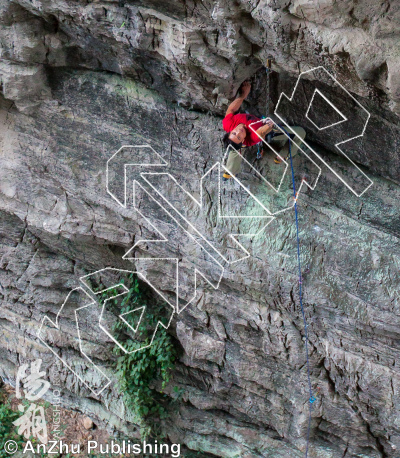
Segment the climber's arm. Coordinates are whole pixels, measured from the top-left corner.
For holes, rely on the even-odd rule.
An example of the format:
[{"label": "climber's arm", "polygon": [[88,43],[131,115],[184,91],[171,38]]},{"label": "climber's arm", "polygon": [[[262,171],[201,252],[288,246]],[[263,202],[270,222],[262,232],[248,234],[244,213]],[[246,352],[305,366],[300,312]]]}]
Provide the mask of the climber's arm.
[{"label": "climber's arm", "polygon": [[236,113],[240,108],[244,100],[244,98],[242,97],[238,97],[240,98],[235,99],[229,106],[225,115],[225,116]]},{"label": "climber's arm", "polygon": [[246,99],[250,92],[251,88],[251,84],[247,81],[245,81],[242,86],[241,89],[241,96],[233,101],[229,106],[228,108],[225,116],[236,113],[240,108],[244,100]]}]

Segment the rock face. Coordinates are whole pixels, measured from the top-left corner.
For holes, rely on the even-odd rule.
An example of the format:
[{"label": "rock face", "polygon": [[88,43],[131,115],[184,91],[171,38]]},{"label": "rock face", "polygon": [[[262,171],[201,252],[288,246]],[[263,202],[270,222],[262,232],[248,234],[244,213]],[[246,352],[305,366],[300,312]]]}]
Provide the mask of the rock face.
[{"label": "rock face", "polygon": [[[245,78],[253,78],[253,91],[246,108],[258,114],[265,114],[266,80],[262,65],[270,54],[274,59],[271,87],[272,105],[282,91],[291,95],[299,73],[323,65],[371,114],[364,136],[347,144],[344,151],[358,169],[336,150],[335,144],[359,133],[360,123],[338,125],[336,130],[318,131],[304,116],[316,88],[350,111],[355,105],[328,79],[310,74],[301,80],[299,93],[292,105],[285,103],[281,112],[290,123],[303,125],[323,161],[317,187],[303,191],[298,202],[305,316],[308,327],[311,384],[316,400],[313,404],[308,457],[395,457],[400,455],[400,372],[400,305],[399,301],[400,231],[399,115],[400,111],[399,40],[400,6],[393,1],[223,1],[146,1],[0,0],[0,164],[0,300],[0,376],[13,384],[19,364],[41,357],[51,376],[57,369],[64,404],[131,436],[138,435],[131,412],[126,410],[113,373],[112,340],[86,329],[85,348],[114,382],[97,398],[74,377],[35,336],[44,316],[55,317],[70,290],[78,286],[80,276],[109,266],[132,271],[135,263],[121,258],[149,227],[131,207],[121,208],[106,191],[106,162],[121,146],[150,144],[168,163],[168,170],[183,187],[199,199],[200,179],[223,155],[220,122],[228,102]],[[196,300],[175,318],[170,329],[183,348],[173,382],[184,394],[164,426],[168,439],[193,449],[223,457],[302,457],[306,449],[309,399],[303,319],[298,300],[296,230],[293,210],[281,213],[257,238],[243,243],[251,256],[226,268],[217,290],[202,280]],[[201,232],[235,254],[240,250],[226,243],[229,232],[257,232],[264,224],[258,219],[220,223],[217,210],[220,199],[224,210],[255,212],[254,202],[243,189],[227,182],[218,197],[214,188],[205,186],[205,213],[194,211],[193,224]],[[239,179],[264,205],[284,208],[292,198],[290,173],[286,174],[278,196],[246,165]],[[189,284],[199,253],[188,238],[172,237],[163,249],[182,257],[183,285]],[[59,355],[71,358],[85,378],[86,363],[72,335],[73,324],[71,309],[64,312],[71,331],[53,341]],[[169,273],[160,263],[144,269],[162,290],[168,291]],[[148,212],[158,227],[175,236],[176,226],[153,206]],[[269,155],[255,167],[279,182],[281,168],[273,166]],[[341,182],[360,183],[366,176],[374,183],[359,198]],[[160,256],[160,246],[138,247],[137,255]],[[160,184],[162,191],[172,196],[174,186],[168,180]],[[254,150],[245,157],[254,160]]]}]

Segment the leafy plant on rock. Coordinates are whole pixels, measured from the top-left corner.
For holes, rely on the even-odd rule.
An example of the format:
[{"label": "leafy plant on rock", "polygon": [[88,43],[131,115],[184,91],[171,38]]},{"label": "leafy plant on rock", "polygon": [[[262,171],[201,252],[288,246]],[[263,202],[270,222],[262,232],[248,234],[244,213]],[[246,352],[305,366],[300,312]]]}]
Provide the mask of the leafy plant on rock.
[{"label": "leafy plant on rock", "polygon": [[0,391],[0,458],[5,458],[11,456],[6,452],[4,447],[7,441],[12,440],[16,442],[20,451],[23,447],[24,441],[23,437],[17,434],[16,427],[12,424],[20,416],[19,412],[13,411],[6,400],[4,394]]},{"label": "leafy plant on rock", "polygon": [[[118,345],[114,349],[114,353],[118,356],[117,363],[117,373],[124,396],[126,406],[133,410],[142,428],[142,436],[148,436],[156,433],[155,427],[159,420],[165,418],[167,414],[166,408],[171,399],[163,392],[170,379],[177,355],[176,349],[172,338],[163,327],[159,326],[150,346],[152,334],[149,330],[155,330],[158,320],[158,311],[162,309],[162,304],[154,305],[154,298],[144,293],[137,277],[130,273],[129,280],[129,291],[123,297],[118,312],[120,314],[126,314],[141,307],[145,307],[143,315],[134,337],[126,333],[126,325],[119,319],[114,328],[114,332],[118,332],[118,341],[123,344],[128,353],[124,353]],[[101,299],[103,300],[116,294],[116,289],[110,289],[102,294]],[[128,315],[124,318],[136,329],[135,315]],[[152,301],[151,311],[147,304]],[[118,302],[114,300],[114,306]]]}]

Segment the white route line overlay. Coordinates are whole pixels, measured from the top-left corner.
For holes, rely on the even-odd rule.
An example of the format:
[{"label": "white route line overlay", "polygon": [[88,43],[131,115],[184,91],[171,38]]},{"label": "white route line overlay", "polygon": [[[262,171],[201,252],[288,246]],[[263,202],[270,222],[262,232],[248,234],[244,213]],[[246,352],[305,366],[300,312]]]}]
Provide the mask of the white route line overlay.
[{"label": "white route line overlay", "polygon": [[[38,337],[63,364],[70,369],[73,374],[94,394],[98,396],[108,387],[111,381],[97,365],[83,352],[77,312],[97,303],[82,287],[71,290],[57,314],[55,323],[45,315],[38,332]],[[45,322],[49,321],[55,328],[59,330],[59,316],[65,304],[73,292],[79,290],[84,292],[92,302],[75,310],[75,316],[79,341],[79,348],[84,357],[104,376],[107,381],[106,385],[99,391],[95,391],[72,369],[70,365],[57,354],[40,336]],[[134,166],[148,167],[160,166],[164,167],[170,165],[149,145],[128,145],[120,148],[107,162],[106,175],[107,191],[114,200],[124,208],[127,208],[127,166]],[[176,179],[168,173],[159,173],[143,172],[139,174],[142,178],[175,212],[179,214],[182,219],[194,229],[201,238],[229,264],[248,258],[251,254],[238,241],[234,236],[256,236],[269,224],[275,219],[274,215],[293,207],[304,181],[311,190],[315,189],[322,169],[296,144],[299,149],[320,170],[313,188],[306,180],[302,180],[299,190],[294,200],[293,205],[272,214],[236,177],[232,177],[270,216],[222,216],[220,205],[221,198],[218,201],[218,218],[270,218],[269,222],[265,225],[255,234],[228,234],[245,252],[246,256],[230,263],[171,203],[147,180],[146,175],[167,175],[202,209],[202,198],[199,203],[194,197],[178,184]],[[124,200],[122,204],[109,188],[109,173],[110,161],[125,148],[150,148],[161,161],[153,164],[135,163],[124,163]],[[307,111],[306,117],[321,131],[347,120],[341,112],[321,93],[316,89]],[[325,71],[349,96],[356,103],[368,114],[362,133],[335,145],[339,150],[370,182],[369,186],[360,194],[358,195],[309,145],[289,128],[290,132],[309,148],[327,168],[333,172],[357,197],[361,196],[373,183],[338,146],[363,136],[371,114],[322,66],[300,73],[290,99],[282,92],[279,98],[274,114],[286,125],[284,120],[277,112],[283,95],[291,102],[295,94],[302,75],[321,69]],[[319,129],[308,116],[314,97],[317,92],[345,119],[339,122]],[[175,312],[179,315],[185,307],[191,303],[196,296],[197,290],[197,273],[201,275],[216,291],[223,277],[224,268],[203,246],[199,244],[223,270],[215,287],[198,269],[195,269],[195,296],[179,311],[179,279],[178,272],[176,278],[177,297],[175,305],[171,304],[147,279],[140,271],[124,271],[136,274],[144,281],[172,307],[173,311],[166,327],[159,321],[148,346],[133,351],[132,353],[147,348],[152,345],[154,337],[160,324],[166,329],[169,327]],[[259,176],[269,186],[278,193],[289,165],[253,128],[249,126],[257,135],[286,165],[280,184],[277,189],[267,180],[244,158],[243,159]],[[126,256],[141,242],[156,243],[168,241],[135,206],[135,200],[134,207],[141,215],[163,238],[159,240],[142,240],[138,242],[124,255],[122,259],[133,259]],[[99,327],[126,353],[126,349],[113,337],[101,323],[107,299],[103,304],[99,319]],[[178,221],[135,180],[134,185],[134,198],[136,184],[140,186],[182,229],[198,243],[200,243],[184,229]],[[133,328],[123,317],[128,314],[140,310],[140,307],[134,310],[117,316],[123,321],[136,333],[145,312],[143,308],[137,327]],[[221,165],[218,161],[200,180],[201,185],[203,180],[214,168],[218,167],[219,176],[218,191],[220,198],[221,192]],[[90,290],[95,296],[108,289],[122,286],[126,291],[113,297],[114,298],[127,293],[127,288],[121,283],[97,292]],[[81,282],[87,287],[84,278],[108,269],[120,271],[124,270],[107,267],[88,275],[81,277]],[[174,260],[178,269],[178,258],[147,258],[149,260]],[[227,156],[229,150],[228,146],[223,159]],[[230,173],[223,164],[222,169]],[[277,126],[281,130],[282,134],[288,136],[284,131]],[[139,258],[142,262],[146,258]],[[201,197],[203,191],[201,186]]]},{"label": "white route line overlay", "polygon": [[[333,126],[338,125],[344,122],[348,121],[348,119],[322,92],[317,89],[315,89],[310,102],[306,113],[306,117],[318,130],[322,130],[333,127]],[[313,120],[309,117],[309,113],[313,103],[315,96],[317,93],[339,114],[342,119],[342,120],[324,127],[320,128],[315,124]]]},{"label": "white route line overlay", "polygon": [[[141,272],[118,269],[108,267],[99,270],[87,275],[80,277],[81,283],[95,296],[113,288],[122,287],[125,291],[110,298],[105,300],[102,306],[98,324],[100,329],[107,334],[107,335],[126,354],[131,354],[149,347],[152,345],[155,336],[160,325],[166,329],[170,326],[172,320],[175,312],[175,308],[162,293],[157,290]],[[118,283],[110,287],[100,290],[96,292],[91,289],[89,284],[84,280],[87,278],[103,271],[111,271],[109,270],[120,272],[136,274],[142,280],[149,284],[154,291],[171,307],[172,311],[168,324],[165,326],[159,320],[158,322],[149,345],[134,350],[129,352],[109,333],[102,323],[103,316],[106,305],[108,301],[125,294],[129,291],[123,283]],[[101,305],[86,290],[81,287],[77,287],[70,291],[63,303],[56,316],[55,322],[46,315],[43,318],[37,334],[38,338],[94,395],[99,396],[111,384],[111,380],[100,367],[96,365],[88,355],[84,351],[82,347],[82,338],[81,331],[79,327],[79,321],[77,312],[86,308],[96,305]],[[55,328],[60,331],[59,316],[68,300],[74,291],[79,291],[87,296],[89,303],[81,307],[77,308],[74,312],[79,344],[79,348],[81,353],[89,362],[108,382],[100,389],[96,390],[87,382],[70,366],[66,360],[59,356],[56,352],[46,341],[42,336],[43,328],[47,322],[52,323],[50,329]],[[144,306],[117,316],[124,322],[135,332],[136,332],[142,320],[145,308]],[[144,309],[143,310],[135,330],[123,317],[140,309]]]},{"label": "white route line overlay", "polygon": [[[278,100],[274,113],[284,124],[286,124],[285,120],[279,115],[278,110],[282,97],[284,97],[291,102],[293,101],[297,88],[303,74],[304,75],[319,70],[323,70],[360,108],[366,112],[367,116],[362,132],[362,133],[346,140],[336,143],[335,146],[351,163],[370,183],[359,195],[327,162],[325,162],[318,154],[306,141],[302,140],[303,142],[334,175],[350,190],[358,197],[360,197],[373,185],[373,181],[347,156],[339,146],[350,141],[363,136],[371,115],[326,69],[322,66],[319,66],[301,73],[298,78],[291,97],[288,97],[283,91]],[[323,130],[337,124],[338,123],[333,123],[333,124],[322,129],[316,126],[319,131]],[[329,103],[341,114],[341,113],[330,101]],[[299,136],[294,132],[291,132],[294,134],[301,140]],[[345,122],[344,120],[339,123]]]}]

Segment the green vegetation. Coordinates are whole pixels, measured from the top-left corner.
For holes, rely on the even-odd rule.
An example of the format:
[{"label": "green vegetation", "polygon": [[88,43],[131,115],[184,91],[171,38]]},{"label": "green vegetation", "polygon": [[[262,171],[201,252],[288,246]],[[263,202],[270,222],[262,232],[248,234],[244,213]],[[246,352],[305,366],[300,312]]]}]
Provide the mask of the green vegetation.
[{"label": "green vegetation", "polygon": [[[115,306],[119,304],[118,314],[124,314],[145,306],[142,319],[135,335],[130,337],[127,325],[119,319],[113,330],[118,334],[117,339],[129,353],[123,352],[118,345],[114,350],[117,357],[117,373],[124,396],[125,405],[133,410],[142,429],[142,436],[147,437],[151,435],[161,436],[161,432],[156,430],[159,420],[165,418],[167,414],[166,408],[171,400],[163,391],[170,379],[177,355],[172,338],[163,327],[159,326],[151,345],[152,330],[156,327],[159,314],[162,310],[162,304],[155,303],[154,297],[147,295],[141,288],[137,278],[131,274],[128,278],[129,290],[120,303],[117,298],[110,301]],[[136,328],[140,316],[139,312],[124,316],[126,320],[133,328]],[[105,291],[101,296],[102,300],[115,296],[118,292],[116,288]],[[151,302],[151,308],[147,306]]]},{"label": "green vegetation", "polygon": [[18,445],[19,450],[21,450],[23,446],[24,442],[23,436],[18,435],[16,431],[16,427],[12,423],[17,420],[20,415],[19,413],[12,410],[4,394],[0,391],[0,458],[5,458],[11,456],[4,451],[4,446],[7,441],[11,440],[15,441]]},{"label": "green vegetation", "polygon": [[[0,387],[0,458],[10,457],[13,454],[5,452],[4,445],[9,441],[15,441],[18,447],[18,451],[21,452],[24,448],[28,440],[23,435],[19,435],[17,431],[17,427],[12,424],[23,414],[21,412],[12,410],[10,400],[16,396],[13,395],[9,396],[1,390],[1,384]],[[37,445],[42,443],[39,440],[31,435],[29,439],[34,449],[36,450]],[[25,399],[21,399],[20,404],[24,406],[26,410],[31,405],[30,402]],[[48,453],[40,452],[35,454],[35,456],[48,457]],[[46,401],[42,403],[44,408],[48,408],[52,405]],[[59,458],[61,455],[58,453],[54,454],[54,458]]]}]

